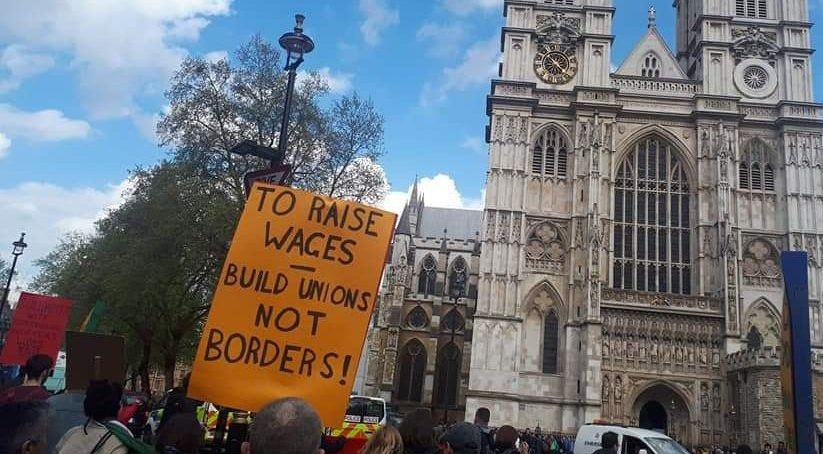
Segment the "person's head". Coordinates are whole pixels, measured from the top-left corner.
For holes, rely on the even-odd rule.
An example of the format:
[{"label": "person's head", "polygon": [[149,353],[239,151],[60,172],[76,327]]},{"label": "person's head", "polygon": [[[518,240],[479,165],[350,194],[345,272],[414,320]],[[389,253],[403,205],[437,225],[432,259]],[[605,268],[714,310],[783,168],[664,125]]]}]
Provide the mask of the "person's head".
[{"label": "person's head", "polygon": [[610,431],[603,434],[601,438],[601,447],[604,449],[610,449],[616,447],[618,443],[618,435],[615,433]]},{"label": "person's head", "polygon": [[767,450],[767,451],[772,449],[772,448],[771,444],[767,442],[767,443],[764,444],[764,449]]},{"label": "person's head", "polygon": [[778,443],[778,449],[781,450],[785,450],[785,443],[781,441],[779,442]]},{"label": "person's head", "polygon": [[47,448],[47,431],[49,407],[47,403],[40,401],[28,401],[11,403],[0,406],[0,454],[32,454],[45,453]]},{"label": "person's head", "polygon": [[434,448],[436,445],[434,431],[434,421],[429,410],[425,409],[417,409],[405,416],[399,427],[399,430],[405,447],[409,447],[420,450]]},{"label": "person's head", "polygon": [[481,435],[479,429],[475,426],[466,422],[462,422],[454,425],[441,437],[440,441],[443,446],[443,454],[479,454],[481,446]]},{"label": "person's head", "polygon": [[178,413],[169,420],[160,430],[158,434],[157,443],[158,452],[163,452],[168,447],[172,447],[182,454],[197,454],[204,438],[204,429],[197,420],[195,414],[185,413]]},{"label": "person's head", "polygon": [[753,454],[752,450],[748,445],[742,444],[744,445],[739,445],[736,451],[737,454]]},{"label": "person's head", "polygon": [[267,405],[256,415],[249,431],[248,442],[243,443],[242,450],[243,454],[323,454],[320,445],[323,432],[323,427],[316,411],[304,400],[297,398],[282,398]]},{"label": "person's head", "polygon": [[496,449],[501,451],[515,447],[518,438],[518,434],[515,428],[505,424],[498,429],[495,435],[494,444]]},{"label": "person's head", "polygon": [[123,389],[121,385],[107,380],[92,380],[87,388],[84,403],[84,411],[87,417],[101,422],[110,419],[116,418],[120,409],[120,405]]},{"label": "person's head", "polygon": [[402,438],[398,430],[391,426],[384,426],[373,435],[367,442],[362,449],[361,454],[403,454],[403,443]]},{"label": "person's head", "polygon": [[36,354],[29,358],[23,368],[23,372],[25,375],[25,381],[37,381],[39,385],[44,383],[51,373],[54,363],[52,359],[48,355],[40,354]]},{"label": "person's head", "polygon": [[490,410],[484,407],[480,407],[476,412],[474,422],[475,424],[484,427],[488,427],[490,420]]}]

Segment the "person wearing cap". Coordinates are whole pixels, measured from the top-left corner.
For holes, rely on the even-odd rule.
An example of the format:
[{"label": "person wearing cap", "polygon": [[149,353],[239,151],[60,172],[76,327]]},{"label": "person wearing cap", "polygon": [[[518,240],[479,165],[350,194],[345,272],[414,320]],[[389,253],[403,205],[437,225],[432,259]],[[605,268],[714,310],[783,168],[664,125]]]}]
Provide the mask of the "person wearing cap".
[{"label": "person wearing cap", "polygon": [[451,427],[440,439],[442,454],[480,454],[482,444],[480,431],[475,425],[465,422],[461,422]]}]

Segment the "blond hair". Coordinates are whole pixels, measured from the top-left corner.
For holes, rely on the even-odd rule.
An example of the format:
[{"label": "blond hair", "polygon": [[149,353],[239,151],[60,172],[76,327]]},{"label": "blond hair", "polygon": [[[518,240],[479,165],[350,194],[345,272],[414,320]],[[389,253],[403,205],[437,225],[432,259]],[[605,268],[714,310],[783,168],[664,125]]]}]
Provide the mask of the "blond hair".
[{"label": "blond hair", "polygon": [[377,431],[367,442],[360,451],[360,454],[403,454],[403,442],[400,433],[395,427],[389,426],[384,426]]}]

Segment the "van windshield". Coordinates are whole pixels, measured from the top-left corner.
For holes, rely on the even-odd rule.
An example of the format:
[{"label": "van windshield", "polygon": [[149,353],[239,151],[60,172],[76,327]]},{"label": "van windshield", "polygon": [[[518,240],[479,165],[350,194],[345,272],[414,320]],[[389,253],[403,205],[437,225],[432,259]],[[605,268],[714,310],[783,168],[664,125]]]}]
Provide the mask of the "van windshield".
[{"label": "van windshield", "polygon": [[673,440],[666,438],[646,438],[645,441],[657,454],[690,454],[686,450]]}]

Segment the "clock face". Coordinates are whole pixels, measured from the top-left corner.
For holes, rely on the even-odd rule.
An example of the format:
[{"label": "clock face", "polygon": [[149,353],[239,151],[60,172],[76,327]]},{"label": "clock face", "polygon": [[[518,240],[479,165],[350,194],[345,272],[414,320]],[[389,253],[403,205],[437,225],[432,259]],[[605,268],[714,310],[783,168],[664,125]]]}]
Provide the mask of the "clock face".
[{"label": "clock face", "polygon": [[556,85],[565,84],[572,80],[576,74],[578,64],[573,47],[562,48],[557,45],[551,45],[547,46],[540,46],[534,61],[535,72],[540,79],[547,83]]}]

